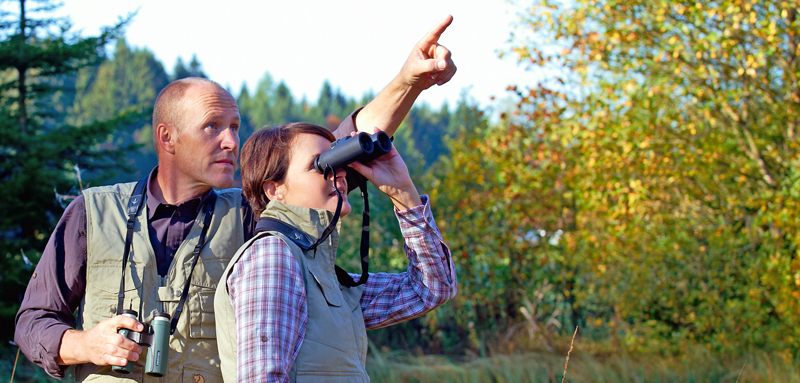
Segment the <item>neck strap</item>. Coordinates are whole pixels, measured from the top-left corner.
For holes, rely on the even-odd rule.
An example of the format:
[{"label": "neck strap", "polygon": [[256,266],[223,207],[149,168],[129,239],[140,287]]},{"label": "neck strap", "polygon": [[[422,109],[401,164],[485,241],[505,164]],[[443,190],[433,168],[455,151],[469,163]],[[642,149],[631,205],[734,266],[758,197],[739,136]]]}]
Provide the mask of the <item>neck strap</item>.
[{"label": "neck strap", "polygon": [[193,260],[189,275],[186,277],[186,281],[181,296],[180,300],[171,321],[170,335],[172,335],[175,331],[185,303],[187,298],[193,272],[198,261],[200,252],[205,243],[207,231],[211,223],[214,208],[217,196],[215,192],[212,190],[204,206],[204,216],[203,225],[198,242],[193,251],[192,256]]},{"label": "neck strap", "polygon": [[[149,176],[145,176],[135,186],[128,203],[128,214],[126,239],[122,263],[122,273],[118,297],[117,316],[122,313],[124,302],[125,280],[125,275],[132,242],[133,233],[135,225],[136,219],[145,204],[146,194],[145,194]],[[177,308],[175,313],[172,317],[170,334],[174,333],[187,298],[193,272],[199,258],[199,254],[205,243],[207,232],[211,222],[217,196],[215,192],[212,190],[203,207],[204,217],[203,224],[198,242],[191,256],[193,259],[189,275],[186,278],[186,282]],[[140,313],[140,323],[142,318]]]},{"label": "neck strap", "polygon": [[136,218],[144,205],[146,197],[145,193],[149,175],[139,180],[135,186],[129,200],[127,209],[128,215],[126,236],[122,264],[122,275],[120,284],[120,288],[118,296],[118,303],[116,313],[118,316],[122,313],[124,302],[125,280],[125,273],[132,243],[133,231],[135,224]]},{"label": "neck strap", "polygon": [[[341,194],[337,192],[339,199],[336,212],[333,219],[317,241],[313,241],[313,238],[301,230],[276,219],[265,217],[259,219],[255,229],[255,233],[270,231],[278,232],[295,243],[298,247],[304,251],[308,251],[313,250],[329,236],[338,221],[343,200]],[[345,270],[335,265],[335,273],[340,284],[347,287],[352,287],[364,284],[367,282],[369,275],[368,271],[369,267],[369,213],[368,196],[366,179],[359,174],[355,174],[357,183],[362,195],[364,208],[362,215],[362,232],[360,246],[360,258],[362,273],[357,283]]]}]

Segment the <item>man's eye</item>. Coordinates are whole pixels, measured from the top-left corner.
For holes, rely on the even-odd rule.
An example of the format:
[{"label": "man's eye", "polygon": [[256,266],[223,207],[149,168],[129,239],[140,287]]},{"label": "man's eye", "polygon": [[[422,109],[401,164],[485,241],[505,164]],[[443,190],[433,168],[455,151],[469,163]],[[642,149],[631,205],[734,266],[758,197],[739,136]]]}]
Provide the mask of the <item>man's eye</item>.
[{"label": "man's eye", "polygon": [[233,131],[238,132],[239,128],[239,125],[232,125],[231,128]]},{"label": "man's eye", "polygon": [[206,128],[213,129],[217,129],[217,128],[216,124],[212,123],[206,126]]}]

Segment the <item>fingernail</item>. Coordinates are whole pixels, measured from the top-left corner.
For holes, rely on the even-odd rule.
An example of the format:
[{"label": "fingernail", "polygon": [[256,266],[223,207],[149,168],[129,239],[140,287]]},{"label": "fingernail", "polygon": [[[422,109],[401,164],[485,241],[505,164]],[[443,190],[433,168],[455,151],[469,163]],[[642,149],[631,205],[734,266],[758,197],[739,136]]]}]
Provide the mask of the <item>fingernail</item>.
[{"label": "fingernail", "polygon": [[443,60],[439,60],[441,61],[437,62],[437,68],[441,70],[446,68],[446,62]]}]

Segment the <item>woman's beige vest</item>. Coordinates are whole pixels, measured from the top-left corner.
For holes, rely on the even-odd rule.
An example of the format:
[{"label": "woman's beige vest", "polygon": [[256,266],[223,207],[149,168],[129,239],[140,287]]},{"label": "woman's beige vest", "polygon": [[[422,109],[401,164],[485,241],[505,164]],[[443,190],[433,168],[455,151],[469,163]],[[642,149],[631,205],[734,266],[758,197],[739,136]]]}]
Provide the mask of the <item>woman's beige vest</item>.
[{"label": "woman's beige vest", "polygon": [[[244,243],[240,189],[218,190],[212,221],[208,229],[205,243],[192,276],[188,297],[175,332],[170,338],[169,361],[167,375],[163,378],[152,378],[144,375],[145,347],[131,375],[119,375],[110,371],[110,367],[100,367],[90,364],[76,366],[76,381],[95,382],[168,382],[209,383],[222,381],[218,356],[213,298],[217,284],[231,256]],[[135,184],[129,183],[88,189],[84,191],[87,225],[87,247],[86,286],[84,298],[79,307],[78,328],[86,330],[116,315],[125,241],[128,200]],[[144,208],[137,217],[131,251],[125,275],[125,287],[124,308],[131,308],[139,312],[144,322],[150,323],[155,312],[164,311],[173,317],[192,262],[191,255],[199,240],[204,218],[202,211],[196,218],[193,226],[175,255],[167,276],[163,280],[159,275],[148,232],[147,213]]]},{"label": "woman's beige vest", "polygon": [[[238,259],[253,242],[268,235],[273,235],[281,239],[291,250],[300,267],[305,285],[308,314],[308,321],[304,340],[290,371],[290,381],[299,383],[316,382],[347,383],[370,381],[365,369],[367,349],[367,336],[360,301],[364,285],[348,288],[340,285],[334,271],[338,233],[338,229],[314,251],[305,252],[281,234],[276,232],[264,232],[257,235],[237,251],[225,272],[217,290],[215,302],[220,355],[224,380],[229,383],[236,382],[237,338],[235,318],[227,288],[227,278]],[[327,226],[333,216],[331,212],[291,206],[277,201],[271,201],[261,216],[278,219],[307,233],[315,241]]]}]

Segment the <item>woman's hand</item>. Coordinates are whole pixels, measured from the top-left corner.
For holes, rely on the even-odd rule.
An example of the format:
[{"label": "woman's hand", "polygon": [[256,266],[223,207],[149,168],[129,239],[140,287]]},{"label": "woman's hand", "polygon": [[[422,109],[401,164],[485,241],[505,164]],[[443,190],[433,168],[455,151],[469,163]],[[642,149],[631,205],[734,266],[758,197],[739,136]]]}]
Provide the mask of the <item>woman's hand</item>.
[{"label": "woman's hand", "polygon": [[[390,197],[398,210],[406,210],[423,204],[411,178],[407,166],[396,149],[393,144],[391,151],[366,165],[356,162],[352,162],[349,166],[364,176],[380,190]],[[374,128],[374,132],[378,132],[379,128]]]}]

